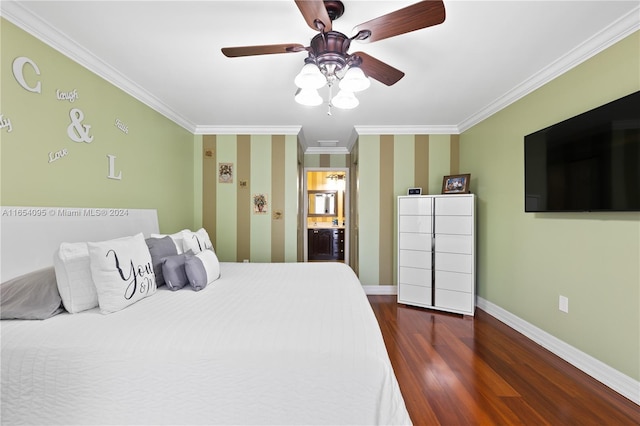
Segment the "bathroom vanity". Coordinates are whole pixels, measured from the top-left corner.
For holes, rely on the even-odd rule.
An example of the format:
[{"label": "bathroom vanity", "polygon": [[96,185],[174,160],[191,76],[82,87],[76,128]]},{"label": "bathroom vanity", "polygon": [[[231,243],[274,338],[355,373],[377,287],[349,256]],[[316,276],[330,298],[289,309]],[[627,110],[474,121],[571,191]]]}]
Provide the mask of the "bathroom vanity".
[{"label": "bathroom vanity", "polygon": [[308,229],[308,261],[344,261],[344,227],[316,227]]}]

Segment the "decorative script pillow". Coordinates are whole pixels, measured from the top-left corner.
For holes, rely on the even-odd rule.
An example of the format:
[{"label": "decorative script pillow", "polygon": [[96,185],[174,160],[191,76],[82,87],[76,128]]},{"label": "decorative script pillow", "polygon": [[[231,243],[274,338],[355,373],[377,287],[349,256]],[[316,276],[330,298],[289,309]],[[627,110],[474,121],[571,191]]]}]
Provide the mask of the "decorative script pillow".
[{"label": "decorative script pillow", "polygon": [[217,257],[212,250],[203,250],[202,252],[186,258],[185,265],[185,270],[190,283],[194,290],[198,291],[206,287],[206,286],[220,277],[220,265]]},{"label": "decorative script pillow", "polygon": [[92,276],[97,290],[99,306],[102,313],[109,313],[118,311],[156,292],[156,284],[152,261],[143,234],[141,233],[134,236],[115,239],[101,242],[87,243],[90,257]]},{"label": "decorative script pillow", "polygon": [[57,284],[58,289],[65,308],[69,313],[75,313],[94,308],[98,306],[98,297],[91,273],[89,253],[87,243],[83,242],[75,243],[68,243],[64,242],[60,244],[58,251],[54,255],[54,265]]},{"label": "decorative script pillow", "polygon": [[184,238],[183,243],[185,252],[191,250],[195,254],[199,253],[204,250],[208,249],[213,251],[213,245],[207,232],[204,228],[200,228],[198,231],[194,232],[188,231],[184,233]]}]

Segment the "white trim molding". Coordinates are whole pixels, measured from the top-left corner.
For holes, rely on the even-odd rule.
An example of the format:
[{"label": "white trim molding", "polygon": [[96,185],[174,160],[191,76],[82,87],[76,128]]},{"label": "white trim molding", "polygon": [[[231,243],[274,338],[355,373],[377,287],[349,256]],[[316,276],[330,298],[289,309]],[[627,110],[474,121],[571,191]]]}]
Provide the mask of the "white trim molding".
[{"label": "white trim molding", "polygon": [[559,339],[498,306],[478,296],[476,306],[527,337],[587,374],[640,406],[640,382],[628,376]]},{"label": "white trim molding", "polygon": [[366,295],[397,295],[397,286],[393,285],[362,285]]},{"label": "white trim molding", "polygon": [[459,134],[460,132],[458,126],[454,125],[400,125],[378,126],[356,125],[354,128],[358,135],[405,135],[428,134]]},{"label": "white trim molding", "polygon": [[299,135],[302,126],[288,126],[284,125],[280,126],[269,125],[255,126],[236,126],[214,125],[203,126],[199,125],[195,127],[194,134],[199,135],[211,135],[215,134],[224,135]]},{"label": "white trim molding", "polygon": [[34,15],[18,1],[4,1],[2,4],[1,15],[20,28],[110,83],[188,131],[193,133],[196,125],[188,119],[155,96],[92,53],[64,34],[54,28],[47,22]]},{"label": "white trim molding", "polygon": [[306,147],[304,153],[307,154],[349,154],[349,150],[345,147],[325,147],[319,146],[321,147]]},{"label": "white trim molding", "polygon": [[586,40],[570,52],[547,66],[483,108],[461,122],[457,125],[460,134],[515,102],[604,50],[631,34],[640,29],[640,5],[603,30]]}]

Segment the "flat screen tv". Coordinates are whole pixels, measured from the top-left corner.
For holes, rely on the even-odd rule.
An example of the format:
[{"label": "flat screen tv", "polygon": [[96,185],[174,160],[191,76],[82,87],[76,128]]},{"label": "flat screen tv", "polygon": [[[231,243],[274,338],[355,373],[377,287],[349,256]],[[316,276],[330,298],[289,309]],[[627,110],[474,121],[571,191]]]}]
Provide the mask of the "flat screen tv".
[{"label": "flat screen tv", "polygon": [[640,91],[528,135],[524,139],[525,175],[525,212],[585,212],[608,211],[640,211]]}]

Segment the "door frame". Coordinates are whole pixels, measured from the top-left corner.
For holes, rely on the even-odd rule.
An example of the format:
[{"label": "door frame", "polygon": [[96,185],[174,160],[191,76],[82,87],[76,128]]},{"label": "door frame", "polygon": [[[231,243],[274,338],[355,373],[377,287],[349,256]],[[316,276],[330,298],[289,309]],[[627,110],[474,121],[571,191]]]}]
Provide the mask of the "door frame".
[{"label": "door frame", "polygon": [[307,219],[308,215],[308,187],[307,176],[308,172],[328,172],[332,171],[345,173],[344,190],[344,200],[343,211],[345,220],[344,231],[344,263],[349,266],[349,257],[350,213],[350,169],[346,167],[304,167],[303,172],[303,185],[302,198],[301,202],[303,207],[303,220],[304,226],[302,227],[303,239],[303,261],[308,263],[308,223]]}]

